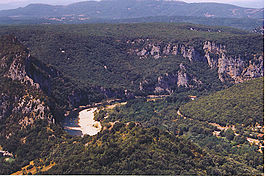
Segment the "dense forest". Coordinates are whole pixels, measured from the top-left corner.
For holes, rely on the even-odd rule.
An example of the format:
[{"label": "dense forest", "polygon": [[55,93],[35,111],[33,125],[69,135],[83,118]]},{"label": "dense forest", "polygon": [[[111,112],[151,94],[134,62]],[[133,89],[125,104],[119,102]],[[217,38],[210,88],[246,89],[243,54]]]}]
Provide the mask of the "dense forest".
[{"label": "dense forest", "polygon": [[[0,115],[0,150],[11,152],[10,157],[0,156],[0,174],[69,174],[150,175],[264,175],[264,146],[263,135],[264,131],[263,106],[264,79],[258,71],[261,66],[258,57],[263,57],[263,36],[227,27],[215,27],[187,24],[146,23],[144,24],[112,24],[1,26],[0,31],[0,62],[1,80]],[[96,136],[73,136],[64,131],[61,120],[66,119],[69,112],[81,110],[83,105],[89,107],[99,105],[94,118],[102,124],[102,130]],[[236,83],[228,73],[222,81],[216,61],[218,59],[226,59],[241,65],[239,75],[242,83]],[[116,106],[109,108],[108,100],[117,100]],[[212,59],[215,67],[209,65]],[[209,51],[206,46],[210,40]],[[250,68],[255,69],[246,74]],[[210,60],[205,59],[208,53]]]},{"label": "dense forest", "polygon": [[[130,122],[137,122],[146,127],[150,127],[155,126],[161,129],[166,130],[178,136],[191,140],[202,148],[213,153],[231,157],[240,162],[247,164],[252,164],[253,167],[263,171],[263,154],[257,152],[261,147],[263,151],[264,144],[263,139],[259,138],[259,134],[263,133],[263,129],[260,128],[264,121],[263,117],[264,111],[263,112],[264,77],[239,84],[229,88],[212,94],[208,96],[204,96],[194,101],[189,98],[190,94],[171,95],[170,97],[155,100],[151,99],[141,99],[128,101],[126,105],[122,105],[118,106],[113,109],[105,109],[104,107],[95,115],[95,119],[101,121],[108,126],[108,123],[118,121],[123,123]],[[259,144],[249,146],[248,138],[259,139]],[[212,103],[215,101],[220,103]],[[220,134],[217,136],[216,132]],[[214,114],[217,118],[213,117]]]},{"label": "dense forest", "polygon": [[251,81],[240,84],[235,85],[229,89],[223,90],[215,93],[206,97],[201,98],[193,102],[183,105],[179,110],[186,116],[195,119],[203,121],[210,121],[216,122],[223,125],[232,124],[236,124],[253,125],[253,126],[257,123],[263,125],[264,119],[264,109],[263,105],[264,101],[264,77],[259,79],[251,80]]},{"label": "dense forest", "polygon": [[[178,72],[180,64],[183,64],[190,74],[189,77],[202,83],[193,86],[200,91],[219,90],[224,88],[229,83],[220,83],[217,72],[208,66],[205,61],[198,60],[193,63],[183,57],[181,53],[177,53],[177,55],[167,55],[155,60],[150,55],[145,60],[141,59],[130,51],[150,45],[162,46],[160,50],[169,44],[173,45],[177,45],[180,51],[183,45],[188,48],[193,46],[197,52],[199,56],[204,56],[203,46],[205,41],[213,41],[219,45],[225,45],[228,56],[242,56],[246,63],[255,55],[259,56],[263,54],[263,36],[227,27],[215,27],[187,24],[178,24],[156,23],[150,24],[144,23],[142,24],[106,24],[62,25],[40,25],[2,26],[0,30],[0,34],[11,34],[17,37],[24,45],[30,49],[31,55],[37,59],[34,65],[38,65],[38,60],[42,62],[48,66],[59,71],[64,82],[58,82],[58,76],[49,78],[52,80],[50,95],[61,102],[66,102],[67,96],[74,90],[74,94],[81,95],[86,95],[77,102],[72,104],[76,105],[98,102],[107,97],[114,97],[125,98],[124,92],[126,89],[129,94],[125,97],[130,97],[130,94],[137,95],[153,94],[158,78],[166,73],[172,75]],[[181,92],[189,89],[177,87],[172,84],[170,90],[177,92]],[[148,81],[147,89],[140,90],[140,84]],[[136,43],[139,40],[144,40],[144,42]],[[34,82],[38,82],[37,78]]]}]

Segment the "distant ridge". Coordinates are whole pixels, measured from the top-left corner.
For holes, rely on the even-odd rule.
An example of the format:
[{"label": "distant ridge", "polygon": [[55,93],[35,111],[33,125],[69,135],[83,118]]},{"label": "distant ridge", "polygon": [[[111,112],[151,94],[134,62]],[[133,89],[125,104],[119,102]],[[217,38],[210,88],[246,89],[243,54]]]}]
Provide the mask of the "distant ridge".
[{"label": "distant ridge", "polygon": [[85,1],[71,4],[66,6],[60,5],[32,4],[25,7],[9,10],[4,10],[0,11],[0,17],[32,18],[45,18],[50,17],[73,16],[77,16],[81,15],[87,18],[123,19],[128,18],[137,18],[153,16],[184,16],[207,17],[241,18],[264,18],[264,9],[246,8],[228,4],[212,3],[187,3],[182,1],[170,0],[131,0],[127,1],[121,0],[105,0],[103,1]]}]

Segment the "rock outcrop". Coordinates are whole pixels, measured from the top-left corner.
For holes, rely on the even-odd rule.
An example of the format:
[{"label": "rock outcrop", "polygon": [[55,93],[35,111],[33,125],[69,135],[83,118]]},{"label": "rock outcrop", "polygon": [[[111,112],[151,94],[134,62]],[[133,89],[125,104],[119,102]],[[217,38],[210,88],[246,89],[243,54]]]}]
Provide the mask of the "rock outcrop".
[{"label": "rock outcrop", "polygon": [[168,43],[161,41],[155,41],[148,39],[137,39],[132,41],[128,40],[127,43],[131,45],[132,47],[128,52],[129,54],[138,55],[140,59],[144,59],[149,57],[153,57],[154,59],[158,59],[163,57],[180,55],[192,62],[193,61],[203,61],[204,57],[200,55],[200,52],[196,50],[193,46],[187,46],[183,44],[175,43]]},{"label": "rock outcrop", "polygon": [[38,89],[40,88],[39,84],[34,82],[28,75],[26,72],[26,67],[29,62],[31,56],[24,51],[23,52],[15,55],[15,57],[13,57],[13,60],[10,66],[8,71],[5,75],[5,76],[10,78],[13,80],[17,80],[22,82],[23,83],[28,83],[33,86],[37,88]]},{"label": "rock outcrop", "polygon": [[[134,97],[134,94],[128,90],[122,89],[117,89],[105,88],[100,86],[96,86],[89,88],[78,88],[75,83],[60,72],[56,68],[49,66],[35,58],[31,56],[29,51],[19,43],[19,41],[14,37],[8,37],[9,45],[16,45],[20,47],[20,49],[14,53],[15,52],[11,51],[12,55],[9,55],[8,52],[2,57],[0,65],[2,71],[4,76],[28,85],[33,87],[42,92],[46,95],[53,99],[54,103],[52,107],[60,112],[61,107],[65,109],[70,109],[82,105],[86,105],[92,102],[98,102],[105,98],[130,98]],[[91,96],[93,91],[93,94],[97,94],[97,98]],[[60,96],[58,93],[65,93]]]},{"label": "rock outcrop", "polygon": [[[18,42],[16,38],[8,36],[2,38],[0,52],[2,54],[2,58],[0,60],[1,67],[0,70],[2,74],[1,77],[1,81],[5,83],[1,85],[0,98],[0,120],[6,124],[10,124],[7,129],[4,130],[7,138],[11,136],[14,129],[9,127],[17,127],[24,128],[29,125],[33,125],[34,122],[39,119],[45,119],[50,123],[54,122],[54,118],[50,111],[50,107],[48,105],[44,100],[46,100],[46,97],[40,89],[39,84],[34,82],[30,77],[26,71],[26,67],[30,61],[31,57],[27,49],[26,49]],[[6,50],[3,45],[10,46]]]},{"label": "rock outcrop", "polygon": [[[230,81],[234,83],[237,83],[254,78],[264,76],[264,55],[256,56],[255,54],[253,58],[245,58],[244,54],[237,56],[229,56],[225,45],[215,43],[211,41],[204,41],[199,49],[194,46],[182,43],[174,42],[176,43],[168,43],[161,41],[157,41],[149,39],[136,39],[131,41],[128,39],[127,44],[131,45],[131,49],[128,52],[129,54],[138,56],[141,60],[150,57],[156,59],[160,59],[169,56],[175,56],[180,55],[192,62],[198,61],[207,63],[211,69],[217,69],[218,76],[221,82]],[[184,81],[187,80],[186,74],[182,74],[180,71],[179,78],[183,78]],[[179,86],[185,86],[187,85],[180,81]],[[162,89],[157,88],[157,92]],[[140,86],[141,91],[143,86]]]},{"label": "rock outcrop", "polygon": [[45,101],[45,97],[40,91],[35,88],[30,88],[19,83],[13,84],[9,82],[14,82],[9,80],[5,80],[5,84],[10,85],[12,87],[17,87],[16,90],[12,89],[12,93],[6,88],[1,87],[0,104],[0,121],[6,125],[4,129],[1,130],[4,132],[0,132],[1,134],[5,134],[5,137],[8,138],[13,135],[19,129],[25,128],[34,124],[35,121],[41,119],[46,120],[50,123],[56,123],[53,114],[51,113],[49,105]]},{"label": "rock outcrop", "polygon": [[202,84],[203,83],[194,76],[187,72],[185,65],[182,62],[179,67],[177,72],[173,73],[166,73],[162,75],[157,78],[157,82],[154,84],[149,83],[147,80],[145,80],[139,84],[139,89],[142,91],[146,90],[147,91],[153,92],[158,94],[159,93],[165,93],[170,94],[174,92],[178,87],[193,88],[198,86]]},{"label": "rock outcrop", "polygon": [[204,42],[203,49],[205,53],[205,57],[207,61],[209,66],[214,69],[218,68],[217,69],[219,77],[219,78],[223,83],[227,77],[231,78],[235,84],[236,83],[237,83],[254,78],[260,77],[264,76],[264,56],[258,56],[254,55],[253,58],[245,59],[244,58],[244,53],[242,56],[240,55],[236,57],[234,56],[229,56],[227,53],[226,46],[209,41],[205,41],[207,42]]}]

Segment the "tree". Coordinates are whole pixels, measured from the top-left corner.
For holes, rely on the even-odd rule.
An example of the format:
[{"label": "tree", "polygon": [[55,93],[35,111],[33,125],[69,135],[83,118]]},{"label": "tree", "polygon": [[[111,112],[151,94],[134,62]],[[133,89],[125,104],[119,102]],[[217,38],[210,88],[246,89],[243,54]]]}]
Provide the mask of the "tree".
[{"label": "tree", "polygon": [[233,130],[232,129],[228,129],[225,133],[225,137],[229,140],[231,140],[229,141],[233,140],[235,135]]}]

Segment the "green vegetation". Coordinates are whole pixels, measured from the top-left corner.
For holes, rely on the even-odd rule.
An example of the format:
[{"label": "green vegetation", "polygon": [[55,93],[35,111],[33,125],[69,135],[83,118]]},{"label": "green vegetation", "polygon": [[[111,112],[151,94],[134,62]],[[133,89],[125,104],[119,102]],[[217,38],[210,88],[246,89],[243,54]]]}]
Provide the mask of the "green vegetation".
[{"label": "green vegetation", "polygon": [[[205,25],[216,26],[226,26],[249,31],[253,30],[256,28],[263,26],[263,19],[259,19],[241,18],[219,18],[211,17],[213,18],[205,17],[185,16],[158,16],[154,17],[148,17],[140,18],[126,19],[109,21],[109,20],[104,21],[104,22],[125,23],[145,23],[150,22],[148,23],[154,22],[175,23],[188,23]],[[89,22],[94,20],[90,20],[87,22]],[[100,19],[99,22],[101,22]]]},{"label": "green vegetation", "polygon": [[106,130],[94,137],[85,137],[79,142],[68,140],[63,144],[57,148],[56,153],[51,154],[49,158],[57,164],[50,171],[40,174],[98,174],[127,175],[131,174],[136,175],[226,175],[241,175],[246,174],[259,175],[258,171],[252,169],[244,165],[243,166],[233,160],[231,160],[207,153],[198,147],[188,141],[176,137],[155,127],[148,128],[136,127],[133,122],[130,127],[120,123],[116,123],[111,131]]},{"label": "green vegetation", "polygon": [[[206,17],[184,16],[158,16],[154,17],[150,16],[151,17],[136,18],[112,20],[110,19],[99,19],[91,18],[87,20],[79,20],[79,18],[73,19],[71,16],[69,19],[65,17],[63,24],[88,24],[102,23],[107,24],[107,23],[111,24],[128,23],[181,23],[188,23],[205,25],[214,26],[224,26],[231,27],[243,30],[252,31],[257,28],[260,29],[263,25],[264,19],[242,18],[219,18],[211,17],[213,18]],[[7,17],[0,17],[0,25],[7,25],[14,24],[12,25],[39,24],[62,24],[62,23],[62,21],[51,20],[47,19],[15,19]]]},{"label": "green vegetation", "polygon": [[[146,95],[154,92],[148,89],[140,92],[139,87],[140,82],[147,80],[151,87],[155,85],[158,77],[166,73],[177,73],[181,62],[185,65],[189,72],[204,83],[198,89],[202,91],[220,90],[226,87],[219,80],[216,71],[210,69],[206,63],[200,61],[192,63],[185,59],[181,55],[173,56],[171,55],[157,59],[149,57],[144,60],[129,52],[134,46],[127,42],[139,39],[148,39],[153,42],[165,44],[169,43],[178,44],[183,44],[194,47],[199,53],[203,53],[203,43],[208,40],[228,46],[227,49],[228,54],[235,56],[242,55],[248,61],[253,59],[253,54],[262,55],[263,51],[263,36],[227,27],[213,27],[200,25],[186,24],[148,23],[140,24],[93,24],[71,25],[38,25],[2,26],[0,30],[0,34],[14,34],[24,45],[30,49],[32,55],[31,62],[33,66],[37,68],[37,73],[48,72],[56,70],[60,73],[60,75],[49,77],[49,95],[56,100],[57,105],[60,105],[57,110],[62,109],[71,102],[73,106],[98,102],[107,97],[125,98],[124,91],[125,90],[136,95]],[[82,97],[74,103],[73,99],[68,96],[73,94],[74,90],[74,97]],[[174,91],[179,92],[185,91],[175,86]],[[43,64],[47,65],[46,69],[41,69]],[[139,49],[145,44],[139,44]],[[35,81],[40,82],[37,78]]]},{"label": "green vegetation", "polygon": [[257,121],[259,124],[263,125],[264,119],[264,78],[260,78],[239,84],[234,85],[233,87],[229,88],[199,99],[195,101],[188,103],[181,107],[180,111],[186,116],[198,120],[218,123],[222,125],[233,124],[243,124],[246,126],[251,125],[255,125]]},{"label": "green vegetation", "polygon": [[[15,136],[11,136],[8,140],[2,137],[1,138],[1,144],[5,150],[12,152],[15,156],[15,158],[11,160],[6,161],[6,157],[0,157],[0,174],[11,174],[19,170],[23,167],[29,164],[31,160],[39,159],[46,156],[52,148],[54,148],[62,141],[60,137],[56,137],[63,134],[64,132],[59,126],[48,124],[47,120],[37,120],[33,125],[23,129],[19,131],[14,131]],[[36,163],[37,167],[41,164]]]},{"label": "green vegetation", "polygon": [[[85,174],[184,175],[261,175],[264,169],[262,139],[258,139],[258,135],[263,133],[257,123],[263,126],[263,78],[256,79],[225,89],[231,84],[219,82],[216,69],[211,69],[202,61],[191,62],[180,55],[176,56],[169,56],[156,59],[149,57],[142,59],[127,52],[133,47],[128,41],[133,41],[137,39],[149,39],[155,42],[184,44],[192,45],[201,53],[204,40],[208,40],[234,47],[228,49],[228,53],[236,54],[243,53],[250,60],[250,55],[263,53],[263,36],[247,33],[236,29],[183,24],[164,24],[79,25],[71,25],[9,26],[0,28],[0,34],[12,34],[18,37],[18,41],[10,36],[1,38],[0,43],[1,73],[0,79],[1,103],[0,112],[2,116],[0,120],[0,147],[14,154],[14,159],[10,160],[0,157],[0,174],[11,174],[22,169],[36,169],[37,174]],[[129,93],[142,96],[138,99],[126,100],[128,104],[118,106],[113,109],[102,109],[95,116],[107,129],[92,137],[88,136],[81,137],[68,135],[62,128],[58,121],[67,110],[82,104],[86,105],[102,101],[106,98],[124,98],[126,88]],[[144,80],[148,80],[151,85],[158,83],[158,77],[165,74],[177,73],[182,62],[187,72],[203,82],[200,86],[188,88],[176,86],[172,88],[173,92],[170,96],[154,100],[146,97],[151,91],[140,91],[139,83]],[[39,90],[27,84],[12,80],[4,76],[7,72],[14,58],[18,57],[18,64],[25,65],[25,59],[28,55],[29,49],[32,55],[26,63],[26,71],[33,80],[39,83],[44,83]],[[55,117],[59,124],[53,124],[46,119],[37,121],[32,111],[28,114],[20,110],[29,110],[24,107],[18,109],[22,97],[27,104],[34,100],[39,100],[52,109],[47,114]],[[22,126],[22,121],[27,118],[32,118],[35,122]],[[247,141],[247,137],[260,142],[253,145]],[[200,97],[195,101],[190,101],[191,94]],[[223,130],[209,122],[225,126]],[[251,41],[253,50],[249,49],[247,40]],[[42,170],[38,167],[49,167],[48,171]],[[119,121],[112,126],[111,122]],[[25,48],[20,42],[30,49]],[[180,109],[182,114],[177,114]],[[190,30],[192,26],[195,30]],[[212,31],[208,32],[209,27]]]},{"label": "green vegetation", "polygon": [[[119,121],[124,123],[131,122],[140,122],[143,126],[148,127],[154,126],[166,129],[164,125],[166,121],[167,122],[176,119],[176,114],[178,107],[182,105],[182,103],[188,102],[189,98],[188,97],[188,93],[184,94],[183,93],[179,94],[176,94],[166,98],[165,100],[159,100],[155,102],[151,101],[152,102],[147,102],[145,98],[139,99],[129,100],[126,105],[122,106],[118,106],[111,110],[106,110],[103,108],[96,116],[97,120],[101,120],[106,123],[111,122]],[[109,116],[105,119],[103,118]]]},{"label": "green vegetation", "polygon": [[[258,152],[263,142],[259,141],[260,145],[250,145],[246,138],[252,138],[256,140],[258,134],[263,133],[261,129],[257,130],[253,129],[258,125],[254,125],[257,122],[263,125],[263,78],[259,78],[236,85],[232,87],[212,94],[208,96],[203,96],[195,101],[190,101],[188,96],[192,93],[172,95],[163,99],[155,101],[146,101],[146,99],[142,99],[129,101],[126,105],[117,107],[111,110],[102,109],[96,116],[97,119],[102,121],[107,127],[109,122],[117,121],[125,123],[132,122],[139,122],[142,126],[147,127],[155,126],[161,129],[171,132],[171,133],[191,141],[208,152],[232,158],[239,162],[257,169],[263,172],[263,148],[262,153]],[[205,105],[203,101],[218,101],[222,104],[229,104],[226,111],[232,116],[216,119],[215,119],[210,116],[203,115],[199,118],[193,116],[185,118],[177,114],[177,112],[180,108],[182,114],[187,112],[183,111],[188,109],[189,113],[211,113],[211,111],[206,111],[208,105],[216,115],[224,115],[221,113],[215,113],[219,110],[213,102]],[[218,123],[224,126],[223,122],[228,123],[234,123],[235,127],[229,128],[222,131],[208,122]],[[238,110],[239,114],[235,109],[238,105],[232,106],[230,102],[236,103],[236,99],[242,106],[242,111]],[[199,107],[193,112],[192,106],[188,108],[188,105],[197,105]],[[248,121],[243,128],[241,121]],[[214,132],[220,133],[220,136],[214,136]],[[253,110],[254,114],[248,114],[249,110]],[[247,119],[243,119],[244,115],[249,115]],[[223,102],[221,98],[229,97]],[[221,94],[223,92],[223,97],[217,95]],[[226,110],[220,106],[222,111]],[[200,101],[203,106],[199,105]],[[246,98],[243,100],[239,99],[241,98]],[[234,120],[233,115],[235,115]]]},{"label": "green vegetation", "polygon": [[[128,125],[121,123],[116,123],[111,130],[105,130],[101,132],[96,136],[74,137],[68,135],[58,127],[49,125],[43,121],[38,121],[33,128],[29,128],[17,134],[18,137],[26,137],[27,140],[25,144],[17,144],[17,148],[15,161],[9,162],[1,161],[1,174],[9,174],[20,170],[20,167],[28,166],[26,168],[38,167],[37,174],[117,174],[124,175],[128,174],[143,175],[204,175],[260,175],[259,171],[242,163],[240,163],[230,158],[212,154],[199,147],[190,141],[172,135],[155,127],[147,128],[135,125],[133,122]],[[45,172],[39,167],[48,165],[52,163],[55,164],[52,168]],[[34,159],[34,163],[29,162]]]}]

